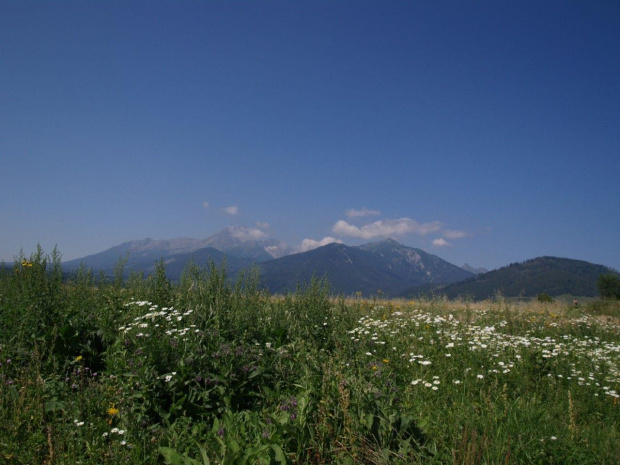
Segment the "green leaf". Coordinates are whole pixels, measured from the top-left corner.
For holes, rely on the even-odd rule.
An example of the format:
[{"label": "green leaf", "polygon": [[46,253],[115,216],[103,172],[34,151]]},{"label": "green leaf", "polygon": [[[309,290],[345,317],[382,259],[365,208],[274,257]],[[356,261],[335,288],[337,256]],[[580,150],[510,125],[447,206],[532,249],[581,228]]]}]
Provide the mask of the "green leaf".
[{"label": "green leaf", "polygon": [[172,465],[203,465],[199,461],[190,458],[185,455],[182,455],[174,449],[166,447],[161,447],[157,450],[163,455],[165,460],[167,464]]},{"label": "green leaf", "polygon": [[258,457],[269,449],[269,445],[262,445],[246,449],[243,456],[243,461],[247,463],[257,463],[256,460]]},{"label": "green leaf", "polygon": [[198,447],[200,451],[203,461],[203,465],[210,465],[210,461],[207,455],[206,449],[199,444],[197,444]]},{"label": "green leaf", "polygon": [[238,443],[233,439],[227,444],[229,445],[229,449],[234,453],[236,453],[240,451],[240,447]]},{"label": "green leaf", "polygon": [[274,453],[274,460],[278,463],[282,464],[286,464],[286,457],[282,449],[279,445],[273,444],[270,446]]},{"label": "green leaf", "polygon": [[59,410],[65,410],[65,403],[57,400],[51,400],[46,402],[45,403],[45,412],[47,413]]}]

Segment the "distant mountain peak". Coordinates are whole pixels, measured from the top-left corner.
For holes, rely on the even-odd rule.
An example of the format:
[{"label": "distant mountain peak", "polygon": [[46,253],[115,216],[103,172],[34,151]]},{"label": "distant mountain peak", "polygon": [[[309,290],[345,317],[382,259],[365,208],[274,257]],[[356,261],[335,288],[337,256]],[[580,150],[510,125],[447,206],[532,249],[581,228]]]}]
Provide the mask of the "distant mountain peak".
[{"label": "distant mountain peak", "polygon": [[371,242],[363,245],[368,246],[374,246],[383,245],[388,246],[386,245],[393,246],[398,246],[402,247],[403,245],[394,239],[390,237],[387,238],[379,241]]},{"label": "distant mountain peak", "polygon": [[200,242],[194,248],[194,250],[205,247],[210,247],[231,255],[263,261],[281,257],[292,253],[292,250],[280,241],[268,237],[266,233],[260,229],[243,226],[230,226]]},{"label": "distant mountain peak", "polygon": [[378,242],[381,243],[395,245],[403,245],[391,237],[390,237]]},{"label": "distant mountain peak", "polygon": [[472,274],[435,256],[418,249],[405,246],[392,239],[387,239],[358,246],[348,246],[344,244],[332,243],[301,253],[266,262],[261,265],[263,281],[272,292],[286,292],[294,289],[298,283],[308,282],[312,276],[327,276],[333,291],[351,294],[359,291],[366,295],[374,294],[378,288],[393,296],[413,286],[430,283],[448,283],[469,278]]},{"label": "distant mountain peak", "polygon": [[477,274],[475,275],[480,274],[487,273],[489,270],[483,267],[479,267],[477,268],[473,267],[467,263],[465,263],[461,268],[472,273]]}]

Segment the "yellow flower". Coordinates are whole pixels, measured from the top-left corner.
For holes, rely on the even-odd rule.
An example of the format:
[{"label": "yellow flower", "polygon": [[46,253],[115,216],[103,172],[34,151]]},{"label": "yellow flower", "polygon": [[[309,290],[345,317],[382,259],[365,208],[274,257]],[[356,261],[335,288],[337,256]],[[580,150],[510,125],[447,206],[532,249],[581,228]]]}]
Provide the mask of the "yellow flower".
[{"label": "yellow flower", "polygon": [[389,359],[383,359],[383,363],[389,363]]},{"label": "yellow flower", "polygon": [[372,366],[372,370],[377,370],[378,368],[376,365],[374,366]]},{"label": "yellow flower", "polygon": [[75,361],[79,361],[82,360],[83,357],[80,355],[76,357]]},{"label": "yellow flower", "polygon": [[113,406],[107,410],[107,412],[110,416],[114,416],[118,414],[119,412],[119,410]]}]

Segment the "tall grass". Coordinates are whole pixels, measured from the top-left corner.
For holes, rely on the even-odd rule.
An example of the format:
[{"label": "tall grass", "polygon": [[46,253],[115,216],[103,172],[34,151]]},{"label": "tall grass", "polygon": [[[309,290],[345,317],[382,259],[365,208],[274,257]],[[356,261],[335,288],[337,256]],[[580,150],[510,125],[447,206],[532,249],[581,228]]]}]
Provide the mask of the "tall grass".
[{"label": "tall grass", "polygon": [[435,300],[415,301],[343,299],[331,298],[326,281],[317,280],[289,295],[271,296],[260,288],[258,274],[253,270],[231,285],[224,268],[189,264],[179,283],[168,282],[162,261],[151,278],[134,273],[124,281],[122,260],[110,282],[83,268],[63,283],[58,252],[49,257],[39,250],[29,258],[20,257],[12,268],[0,274],[0,462],[15,464],[136,463],[207,464],[254,464],[569,463],[619,463],[620,307],[609,303],[576,307],[559,302],[508,302],[500,297],[486,302]]}]

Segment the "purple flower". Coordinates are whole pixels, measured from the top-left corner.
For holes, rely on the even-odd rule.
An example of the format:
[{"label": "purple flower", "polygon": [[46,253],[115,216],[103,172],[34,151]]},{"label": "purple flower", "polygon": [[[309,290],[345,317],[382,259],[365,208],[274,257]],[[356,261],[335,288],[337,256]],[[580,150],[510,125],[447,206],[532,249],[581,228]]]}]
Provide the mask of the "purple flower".
[{"label": "purple flower", "polygon": [[217,433],[219,435],[217,436],[224,437],[225,433],[225,430],[222,426],[218,431]]}]

